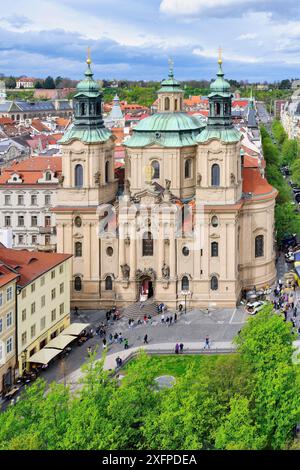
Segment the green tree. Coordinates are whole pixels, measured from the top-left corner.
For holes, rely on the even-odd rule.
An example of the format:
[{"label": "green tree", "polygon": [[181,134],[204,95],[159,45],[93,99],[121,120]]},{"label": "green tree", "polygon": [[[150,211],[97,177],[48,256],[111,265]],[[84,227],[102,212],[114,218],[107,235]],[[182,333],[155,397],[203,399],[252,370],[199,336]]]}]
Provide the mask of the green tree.
[{"label": "green tree", "polygon": [[44,84],[40,81],[39,80],[35,82],[34,87],[36,89],[40,89],[44,88]]},{"label": "green tree", "polygon": [[54,89],[56,88],[54,80],[51,76],[48,76],[44,81],[44,88],[47,89]]},{"label": "green tree", "polygon": [[277,204],[275,207],[275,227],[277,234],[277,239],[279,243],[285,235],[289,235],[295,233],[300,233],[300,214],[296,213],[294,205],[289,202],[281,204]]},{"label": "green tree", "polygon": [[291,165],[296,159],[299,155],[299,145],[297,140],[295,139],[285,139],[282,146],[282,163],[286,165]]},{"label": "green tree", "polygon": [[6,79],[5,80],[5,84],[6,88],[11,89],[17,88],[16,87],[16,81],[14,77],[12,76],[11,76]]}]

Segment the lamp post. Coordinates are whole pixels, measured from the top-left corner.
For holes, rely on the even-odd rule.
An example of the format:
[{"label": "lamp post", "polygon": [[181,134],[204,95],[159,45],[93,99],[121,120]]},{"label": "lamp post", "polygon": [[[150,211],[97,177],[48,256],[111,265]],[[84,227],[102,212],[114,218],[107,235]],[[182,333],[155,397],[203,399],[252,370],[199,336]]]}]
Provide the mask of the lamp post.
[{"label": "lamp post", "polygon": [[191,293],[189,290],[183,290],[181,293],[181,295],[183,295],[185,299],[185,315],[186,313],[186,306],[187,296],[192,294]]}]

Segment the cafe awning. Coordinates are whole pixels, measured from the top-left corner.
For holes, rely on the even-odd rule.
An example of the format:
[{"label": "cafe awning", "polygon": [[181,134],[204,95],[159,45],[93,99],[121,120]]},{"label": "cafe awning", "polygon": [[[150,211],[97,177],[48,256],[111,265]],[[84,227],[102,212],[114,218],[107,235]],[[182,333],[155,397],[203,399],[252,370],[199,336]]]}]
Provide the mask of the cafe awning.
[{"label": "cafe awning", "polygon": [[75,338],[75,337],[70,335],[66,335],[60,334],[60,335],[51,340],[45,347],[46,349],[51,348],[59,349],[62,350],[69,344],[76,339]]},{"label": "cafe awning", "polygon": [[28,362],[44,364],[48,364],[54,357],[61,353],[61,350],[56,349],[44,348],[39,351],[31,356],[28,360]]},{"label": "cafe awning", "polygon": [[79,336],[82,331],[90,326],[90,324],[82,323],[73,323],[71,324],[61,332],[61,335],[68,335]]}]

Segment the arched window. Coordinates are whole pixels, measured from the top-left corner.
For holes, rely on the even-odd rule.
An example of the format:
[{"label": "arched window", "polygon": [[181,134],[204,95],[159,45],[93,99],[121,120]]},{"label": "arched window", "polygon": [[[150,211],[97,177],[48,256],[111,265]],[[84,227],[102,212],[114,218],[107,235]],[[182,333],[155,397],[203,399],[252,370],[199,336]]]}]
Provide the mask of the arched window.
[{"label": "arched window", "polygon": [[219,102],[215,103],[215,114],[216,116],[220,116],[221,108],[221,106]]},{"label": "arched window", "polygon": [[45,176],[45,180],[48,181],[52,180],[51,179],[51,173],[48,171],[47,171]]},{"label": "arched window", "polygon": [[75,242],[75,257],[82,257],[82,243],[80,242]]},{"label": "arched window", "polygon": [[187,178],[191,178],[192,168],[192,161],[191,159],[187,159],[185,162],[185,176],[186,180]]},{"label": "arched window", "polygon": [[143,234],[142,247],[142,255],[145,256],[153,256],[153,240],[151,232],[146,232]]},{"label": "arched window", "polygon": [[178,107],[178,101],[179,100],[175,99],[174,104],[174,110],[177,111]]},{"label": "arched window", "polygon": [[83,185],[83,169],[82,165],[78,164],[75,167],[75,187],[82,187]]},{"label": "arched window", "polygon": [[76,276],[74,282],[74,287],[76,291],[81,291],[82,287],[82,282],[80,277],[78,276]]},{"label": "arched window", "polygon": [[264,236],[262,235],[257,235],[255,239],[255,257],[260,257],[264,256]]},{"label": "arched window", "polygon": [[81,103],[80,106],[80,112],[81,116],[85,115],[85,103]]},{"label": "arched window", "polygon": [[159,179],[160,177],[160,165],[158,161],[152,161],[151,165],[152,169],[152,179]]},{"label": "arched window", "polygon": [[212,276],[211,281],[211,290],[218,290],[218,278],[216,276]]},{"label": "arched window", "polygon": [[109,181],[109,161],[106,161],[105,166],[105,182],[108,183]]},{"label": "arched window", "polygon": [[182,291],[186,291],[189,290],[189,280],[187,276],[183,276],[181,282],[181,289]]},{"label": "arched window", "polygon": [[111,276],[107,276],[105,280],[105,290],[112,290],[112,278]]},{"label": "arched window", "polygon": [[218,257],[218,243],[216,242],[212,242],[211,245],[211,256],[214,257]]},{"label": "arched window", "polygon": [[170,101],[169,97],[166,97],[165,100],[165,109],[166,111],[170,110]]},{"label": "arched window", "polygon": [[211,168],[211,185],[214,186],[220,186],[220,168],[218,164],[213,164]]}]

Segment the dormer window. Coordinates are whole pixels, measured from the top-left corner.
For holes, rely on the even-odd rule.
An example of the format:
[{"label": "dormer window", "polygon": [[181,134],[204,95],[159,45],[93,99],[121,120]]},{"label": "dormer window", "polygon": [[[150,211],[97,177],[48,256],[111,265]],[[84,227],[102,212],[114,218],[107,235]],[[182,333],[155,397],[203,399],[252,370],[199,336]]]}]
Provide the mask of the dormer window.
[{"label": "dormer window", "polygon": [[51,179],[51,175],[52,177],[51,172],[47,171],[45,175],[45,179],[46,181],[50,181]]}]

